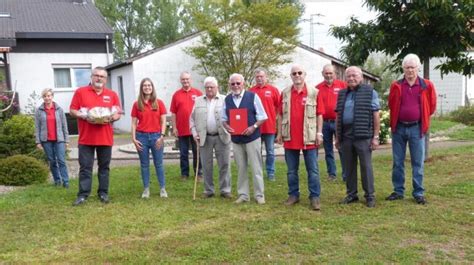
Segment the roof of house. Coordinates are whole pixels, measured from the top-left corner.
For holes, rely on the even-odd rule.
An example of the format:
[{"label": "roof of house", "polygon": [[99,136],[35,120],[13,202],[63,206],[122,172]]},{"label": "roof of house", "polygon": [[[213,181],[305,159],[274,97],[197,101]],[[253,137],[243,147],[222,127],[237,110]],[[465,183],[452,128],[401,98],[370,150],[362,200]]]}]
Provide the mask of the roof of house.
[{"label": "roof of house", "polygon": [[[199,36],[200,36],[202,32],[197,32],[186,36],[176,41],[160,47],[155,48],[132,57],[116,62],[105,67],[108,70],[112,70],[123,66],[128,65],[139,59],[140,59],[149,55],[176,45]],[[334,63],[345,67],[349,67],[349,64],[335,57],[321,51],[312,48],[299,42],[298,47],[299,47],[308,51],[319,55],[329,60]],[[376,75],[361,69],[365,76],[375,81],[380,81],[380,77]]]},{"label": "roof of house", "polygon": [[113,31],[99,11],[92,2],[92,0],[0,0],[0,46],[15,47],[16,39],[23,38],[35,38],[48,39],[52,38],[71,39],[103,39],[112,37]]}]

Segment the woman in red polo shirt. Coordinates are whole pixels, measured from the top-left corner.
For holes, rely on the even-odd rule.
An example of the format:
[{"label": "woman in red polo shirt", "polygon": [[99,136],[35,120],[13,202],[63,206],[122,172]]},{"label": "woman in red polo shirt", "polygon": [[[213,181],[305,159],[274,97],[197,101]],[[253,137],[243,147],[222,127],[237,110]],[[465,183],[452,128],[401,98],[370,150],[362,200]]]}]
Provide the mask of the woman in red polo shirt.
[{"label": "woman in red polo shirt", "polygon": [[65,115],[63,110],[57,103],[53,101],[54,93],[52,89],[46,88],[41,93],[44,103],[37,108],[35,112],[35,133],[37,148],[44,150],[48,161],[55,185],[58,186],[62,185],[65,189],[69,187],[69,182],[68,171],[65,159],[66,155],[66,145],[69,141],[68,129]]},{"label": "woman in red polo shirt", "polygon": [[150,78],[144,78],[140,84],[140,89],[137,101],[133,105],[131,114],[132,118],[132,140],[137,150],[140,159],[141,173],[144,189],[142,194],[142,198],[149,198],[150,194],[149,186],[150,180],[149,157],[150,149],[152,155],[158,181],[160,185],[160,197],[165,198],[168,196],[165,188],[165,180],[163,164],[163,156],[164,140],[163,136],[166,129],[166,108],[163,102],[157,98],[154,85]]}]

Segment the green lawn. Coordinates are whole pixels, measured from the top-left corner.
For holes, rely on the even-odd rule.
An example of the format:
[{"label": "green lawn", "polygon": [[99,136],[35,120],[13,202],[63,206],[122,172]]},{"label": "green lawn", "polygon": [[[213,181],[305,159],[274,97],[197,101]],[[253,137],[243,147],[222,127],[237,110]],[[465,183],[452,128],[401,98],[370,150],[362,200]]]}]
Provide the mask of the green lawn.
[{"label": "green lawn", "polygon": [[[474,263],[474,173],[473,168],[474,146],[453,149],[432,150],[433,159],[425,168],[425,185],[428,205],[417,205],[409,195],[411,191],[411,173],[408,177],[407,195],[404,201],[388,202],[383,199],[391,192],[391,156],[375,156],[374,161],[377,207],[369,210],[363,203],[345,206],[337,204],[343,198],[345,189],[342,182],[330,183],[322,172],[322,211],[316,213],[308,209],[306,180],[301,181],[301,204],[287,208],[281,203],[287,198],[286,165],[280,161],[277,165],[277,182],[265,182],[267,205],[259,206],[254,202],[235,206],[232,201],[219,198],[192,200],[193,181],[178,181],[178,165],[166,165],[168,199],[160,199],[156,179],[152,184],[152,197],[148,200],[139,199],[142,190],[138,167],[114,168],[111,172],[111,204],[103,205],[93,195],[83,207],[71,207],[77,191],[77,180],[66,190],[48,185],[36,185],[0,197],[0,263],[131,263],[135,264],[150,263],[245,263],[250,264],[273,263],[287,264],[304,263],[308,264],[329,263]],[[236,173],[233,167],[233,193],[235,198]],[[320,162],[321,173],[326,167]]]}]

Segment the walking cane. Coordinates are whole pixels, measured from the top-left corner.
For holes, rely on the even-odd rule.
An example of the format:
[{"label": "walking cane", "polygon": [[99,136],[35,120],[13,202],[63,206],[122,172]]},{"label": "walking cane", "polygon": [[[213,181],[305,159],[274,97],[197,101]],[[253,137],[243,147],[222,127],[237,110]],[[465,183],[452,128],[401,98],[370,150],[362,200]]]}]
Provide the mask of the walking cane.
[{"label": "walking cane", "polygon": [[200,145],[198,141],[197,143],[197,160],[196,158],[197,163],[195,173],[194,185],[193,200],[193,202],[196,198],[197,181],[199,169],[200,153]]}]

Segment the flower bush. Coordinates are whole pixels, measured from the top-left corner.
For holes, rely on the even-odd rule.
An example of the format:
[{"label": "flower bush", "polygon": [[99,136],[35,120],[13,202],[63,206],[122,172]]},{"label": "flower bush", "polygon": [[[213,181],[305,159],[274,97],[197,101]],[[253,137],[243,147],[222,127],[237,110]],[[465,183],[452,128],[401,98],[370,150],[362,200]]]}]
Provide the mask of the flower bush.
[{"label": "flower bush", "polygon": [[390,115],[388,110],[384,110],[380,111],[380,129],[379,140],[380,144],[385,144],[387,143],[390,136]]}]

